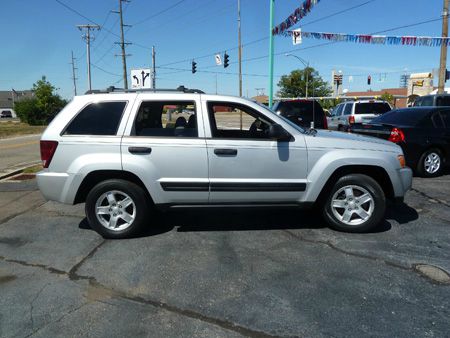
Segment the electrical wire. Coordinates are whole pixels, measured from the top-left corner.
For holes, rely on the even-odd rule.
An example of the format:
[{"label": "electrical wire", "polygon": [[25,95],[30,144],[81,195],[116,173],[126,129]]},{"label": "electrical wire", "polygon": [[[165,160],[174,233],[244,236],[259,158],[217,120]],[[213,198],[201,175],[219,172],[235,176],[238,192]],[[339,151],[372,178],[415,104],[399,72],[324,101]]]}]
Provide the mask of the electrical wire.
[{"label": "electrical wire", "polygon": [[186,1],[187,0],[181,0],[176,3],[152,15],[137,22],[133,24],[132,25],[132,26],[136,26],[141,24],[158,16],[176,7],[182,3]]}]

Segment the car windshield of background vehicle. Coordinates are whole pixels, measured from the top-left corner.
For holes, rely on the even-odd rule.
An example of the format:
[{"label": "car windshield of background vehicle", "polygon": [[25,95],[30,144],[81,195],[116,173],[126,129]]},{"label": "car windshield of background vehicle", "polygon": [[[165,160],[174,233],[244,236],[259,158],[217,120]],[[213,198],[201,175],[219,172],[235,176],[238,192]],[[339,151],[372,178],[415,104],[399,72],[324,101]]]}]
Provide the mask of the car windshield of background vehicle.
[{"label": "car windshield of background vehicle", "polygon": [[140,106],[135,121],[132,132],[132,136],[163,137],[198,137],[197,118],[195,105],[195,101],[143,101]]},{"label": "car windshield of background vehicle", "polygon": [[378,115],[379,114],[383,114],[391,110],[390,106],[386,103],[379,103],[373,102],[375,103],[357,103],[355,109],[355,114],[374,114]]},{"label": "car windshield of background vehicle", "polygon": [[276,114],[276,112],[275,112],[266,106],[262,104],[255,102],[256,104],[268,112],[270,112],[270,113],[278,116],[278,118],[280,118],[285,122],[289,124],[289,125],[302,133],[305,133],[306,131],[304,128],[294,123],[287,118],[281,115]]},{"label": "car windshield of background vehicle", "polygon": [[92,103],[83,108],[70,123],[63,133],[65,135],[90,135],[109,136],[113,136],[117,134],[118,127],[124,110],[127,103],[126,101],[115,101],[113,102],[106,102]]},{"label": "car windshield of background vehicle", "polygon": [[416,126],[419,122],[423,121],[426,116],[430,113],[430,109],[413,108],[415,109],[400,109],[391,111],[384,114],[372,120],[370,124],[389,124],[411,126]]}]

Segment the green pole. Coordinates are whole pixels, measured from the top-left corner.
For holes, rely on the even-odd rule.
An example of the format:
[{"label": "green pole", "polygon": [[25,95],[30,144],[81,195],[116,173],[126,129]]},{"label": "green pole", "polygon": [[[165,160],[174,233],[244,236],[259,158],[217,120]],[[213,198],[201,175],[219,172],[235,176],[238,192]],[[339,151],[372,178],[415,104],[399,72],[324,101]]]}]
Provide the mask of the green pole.
[{"label": "green pole", "polygon": [[273,104],[273,81],[274,59],[274,37],[272,33],[272,32],[274,25],[274,6],[275,0],[269,0],[270,2],[270,30],[269,35],[270,33],[269,52],[269,107],[271,108]]}]

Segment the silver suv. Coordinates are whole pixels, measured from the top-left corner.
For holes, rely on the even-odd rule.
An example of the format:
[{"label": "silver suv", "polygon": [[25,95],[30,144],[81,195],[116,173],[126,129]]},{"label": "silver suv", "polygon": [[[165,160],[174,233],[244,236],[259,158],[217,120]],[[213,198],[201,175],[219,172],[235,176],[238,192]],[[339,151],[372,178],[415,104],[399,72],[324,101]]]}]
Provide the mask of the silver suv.
[{"label": "silver suv", "polygon": [[350,101],[337,105],[328,119],[328,128],[330,129],[342,131],[347,131],[350,126],[355,123],[368,123],[373,119],[391,110],[392,108],[387,102],[379,100],[361,100],[357,101]]},{"label": "silver suv", "polygon": [[152,218],[148,216],[158,208],[221,206],[320,206],[325,219],[331,227],[342,231],[361,232],[370,230],[383,220],[387,199],[402,200],[405,193],[411,187],[412,171],[407,168],[401,148],[393,143],[359,135],[303,129],[263,106],[242,98],[208,94],[183,88],[179,91],[135,92],[110,90],[75,97],[54,119],[43,134],[41,141],[41,153],[44,169],[36,175],[40,190],[47,199],[69,204],[85,203],[86,216],[91,227],[107,238],[122,238],[136,235],[143,227],[152,225]]}]

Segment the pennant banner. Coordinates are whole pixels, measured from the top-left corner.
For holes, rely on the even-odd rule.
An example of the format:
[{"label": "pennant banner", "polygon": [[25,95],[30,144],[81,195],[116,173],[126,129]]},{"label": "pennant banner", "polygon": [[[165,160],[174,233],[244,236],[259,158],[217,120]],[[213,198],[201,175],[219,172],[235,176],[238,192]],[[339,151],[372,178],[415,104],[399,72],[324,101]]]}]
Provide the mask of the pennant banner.
[{"label": "pennant banner", "polygon": [[320,2],[320,0],[304,0],[300,7],[296,8],[294,12],[284,21],[280,24],[274,27],[272,31],[272,35],[279,35],[285,33],[287,29],[288,29],[294,25],[298,22],[310,12],[313,6]]},{"label": "pennant banner", "polygon": [[450,44],[450,38],[417,36],[388,36],[374,35],[352,34],[331,33],[295,31],[284,31],[281,35],[288,36],[301,36],[301,38],[309,38],[321,40],[326,40],[338,42],[347,42],[371,44],[394,45],[399,45],[439,47],[443,44],[449,46]]}]

